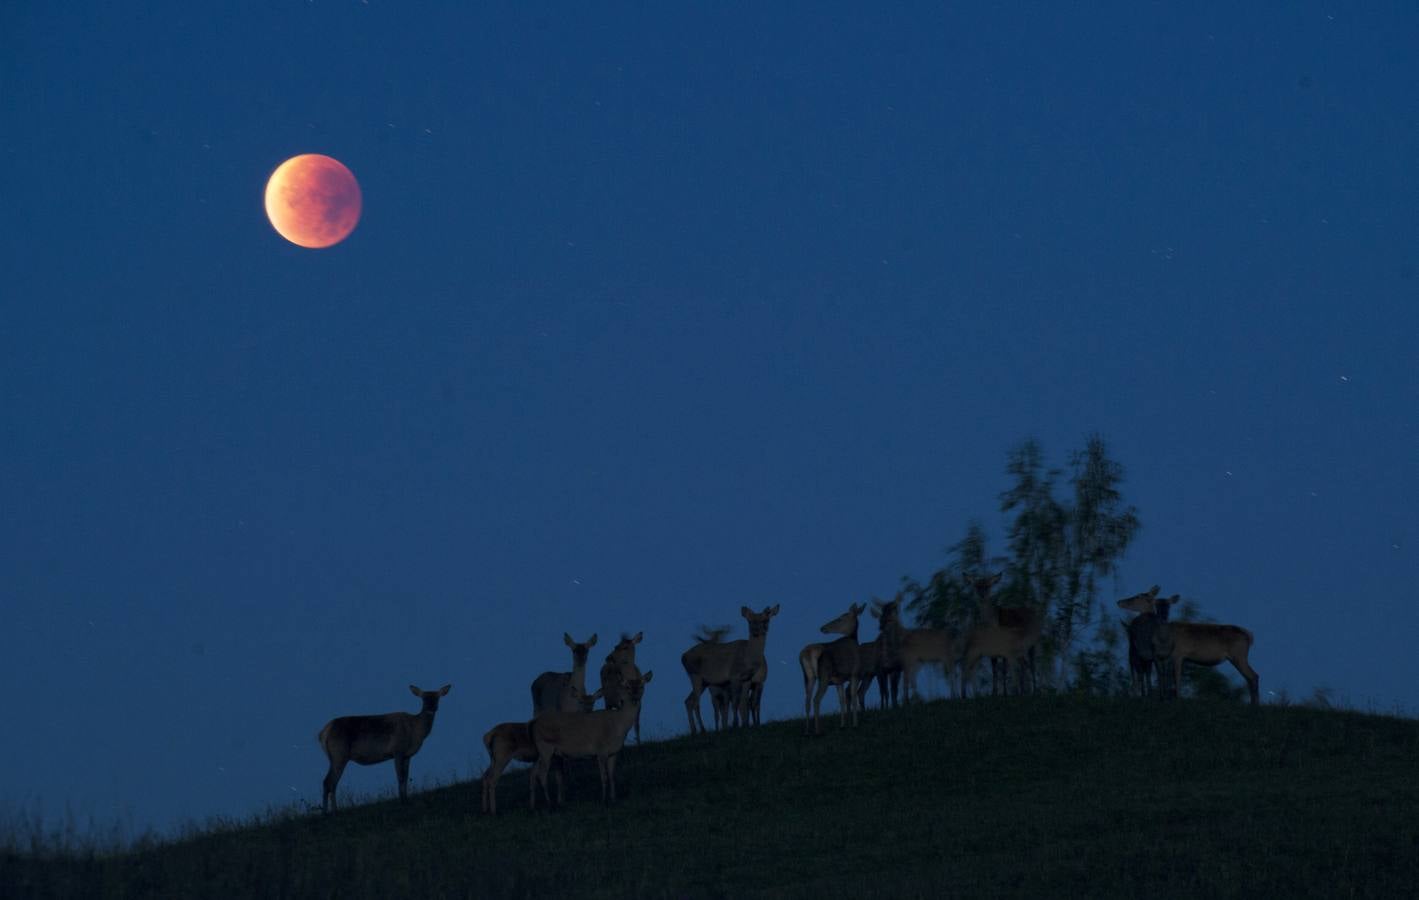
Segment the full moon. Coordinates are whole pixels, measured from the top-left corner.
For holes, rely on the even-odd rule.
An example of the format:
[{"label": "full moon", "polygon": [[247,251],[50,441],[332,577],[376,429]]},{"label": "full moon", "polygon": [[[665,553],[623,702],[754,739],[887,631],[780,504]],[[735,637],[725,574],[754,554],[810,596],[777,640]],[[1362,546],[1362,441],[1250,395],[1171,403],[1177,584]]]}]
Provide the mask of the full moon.
[{"label": "full moon", "polygon": [[280,164],[270,176],[265,189],[265,209],[271,225],[286,240],[306,248],[327,248],[344,240],[356,228],[362,209],[362,195],[355,177],[347,167],[333,158],[319,154],[303,154],[291,158]]}]

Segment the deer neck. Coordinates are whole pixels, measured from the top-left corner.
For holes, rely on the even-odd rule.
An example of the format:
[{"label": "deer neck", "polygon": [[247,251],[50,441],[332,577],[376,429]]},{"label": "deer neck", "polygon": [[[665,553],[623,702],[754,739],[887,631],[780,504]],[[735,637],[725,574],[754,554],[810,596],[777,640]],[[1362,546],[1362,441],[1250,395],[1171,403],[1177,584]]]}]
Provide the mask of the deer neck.
[{"label": "deer neck", "polygon": [[585,680],[586,662],[585,657],[579,660],[574,657],[572,670],[570,674],[570,684],[576,688],[578,692],[585,694]]},{"label": "deer neck", "polygon": [[895,616],[882,625],[879,639],[881,646],[893,652],[897,651],[901,646],[904,630],[899,618]]},{"label": "deer neck", "polygon": [[411,754],[419,748],[432,730],[436,711],[426,709],[415,715],[412,732],[412,745]]},{"label": "deer neck", "polygon": [[745,647],[745,661],[752,668],[757,668],[758,664],[764,659],[767,632],[756,635],[752,635],[747,639]]}]

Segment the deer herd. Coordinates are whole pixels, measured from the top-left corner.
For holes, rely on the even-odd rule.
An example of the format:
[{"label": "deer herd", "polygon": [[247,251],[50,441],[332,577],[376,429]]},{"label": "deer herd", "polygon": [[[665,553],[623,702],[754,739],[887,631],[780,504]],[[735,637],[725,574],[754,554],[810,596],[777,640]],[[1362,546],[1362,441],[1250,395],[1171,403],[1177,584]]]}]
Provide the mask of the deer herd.
[{"label": "deer herd", "polygon": [[[901,595],[888,603],[873,599],[870,614],[878,620],[879,635],[869,643],[859,641],[859,620],[867,604],[854,604],[819,629],[836,640],[803,646],[798,658],[804,681],[804,733],[821,734],[820,707],[828,688],[836,686],[841,726],[856,726],[865,705],[864,691],[875,679],[883,709],[919,698],[915,677],[924,666],[941,667],[956,697],[966,697],[981,659],[990,660],[992,692],[1009,692],[1010,673],[1015,672],[1017,694],[1036,691],[1036,653],[1045,625],[1042,609],[994,605],[990,594],[1003,575],[965,578],[976,599],[975,623],[967,629],[905,627],[901,620]],[[532,719],[498,724],[482,737],[491,763],[481,778],[482,810],[495,814],[497,781],[512,760],[531,764],[528,804],[536,810],[538,790],[551,809],[548,775],[555,773],[557,805],[564,803],[567,759],[596,757],[604,803],[616,802],[615,763],[632,728],[640,742],[640,708],[653,672],[640,672],[635,658],[643,633],[621,637],[600,668],[600,688],[588,694],[585,669],[598,635],[578,643],[567,633],[562,637],[572,656],[571,672],[544,672],[532,681]],[[1169,621],[1169,610],[1179,597],[1160,599],[1158,586],[1116,602],[1119,607],[1138,614],[1126,625],[1132,686],[1140,695],[1155,694],[1176,697],[1185,661],[1212,667],[1230,661],[1247,682],[1252,705],[1259,703],[1259,677],[1248,661],[1253,635],[1239,626]],[[725,641],[729,629],[704,629],[680,659],[691,685],[685,705],[691,735],[707,733],[701,711],[701,694],[709,692],[716,730],[760,723],[760,706],[768,672],[765,648],[771,620],[780,612],[776,604],[757,612],[746,606],[739,611],[748,624],[748,639]],[[348,761],[368,765],[394,760],[400,800],[407,799],[408,765],[431,731],[439,703],[451,685],[430,692],[409,685],[422,704],[421,712],[339,717],[326,724],[317,737],[330,763],[323,783],[322,806],[328,813],[336,808],[335,790]]]}]

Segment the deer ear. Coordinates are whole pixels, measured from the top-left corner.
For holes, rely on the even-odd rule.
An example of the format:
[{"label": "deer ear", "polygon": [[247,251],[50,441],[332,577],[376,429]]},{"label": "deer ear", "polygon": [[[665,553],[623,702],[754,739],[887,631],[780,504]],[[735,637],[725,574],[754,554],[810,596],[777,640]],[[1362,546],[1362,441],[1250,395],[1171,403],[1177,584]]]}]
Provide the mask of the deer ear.
[{"label": "deer ear", "polygon": [[774,616],[778,614],[780,609],[779,604],[776,604],[772,607],[765,610],[766,614],[770,616]]},{"label": "deer ear", "polygon": [[445,684],[439,691],[439,696],[446,696],[451,689],[451,683],[449,684]]},{"label": "deer ear", "polygon": [[569,647],[574,646],[575,642],[568,633],[564,632],[564,643]]},{"label": "deer ear", "polygon": [[637,632],[637,633],[632,640],[632,644],[638,644],[642,641],[643,637],[643,632]]},{"label": "deer ear", "polygon": [[597,634],[594,633],[587,642],[587,647],[589,648],[593,646],[597,643]]},{"label": "deer ear", "polygon": [[1160,585],[1153,585],[1147,593],[1152,596],[1156,596],[1160,591]]},{"label": "deer ear", "polygon": [[642,679],[642,684],[648,684],[652,680],[653,676],[653,671],[647,671],[644,675]]},{"label": "deer ear", "polygon": [[751,617],[753,614],[752,610],[746,606],[741,606],[741,616],[747,619]]},{"label": "deer ear", "polygon": [[416,686],[410,683],[409,690],[413,695],[422,699],[424,693]]}]

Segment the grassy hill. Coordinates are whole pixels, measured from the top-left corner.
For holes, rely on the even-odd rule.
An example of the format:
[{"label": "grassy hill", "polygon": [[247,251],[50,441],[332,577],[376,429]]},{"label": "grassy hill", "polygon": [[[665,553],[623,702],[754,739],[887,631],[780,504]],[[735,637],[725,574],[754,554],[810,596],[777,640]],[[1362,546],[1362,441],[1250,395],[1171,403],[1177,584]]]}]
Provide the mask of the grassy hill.
[{"label": "grassy hill", "polygon": [[481,816],[476,781],[418,794],[406,805],[388,802],[208,834],[115,856],[0,857],[0,896],[107,897],[713,897],[1166,896],[1408,896],[1419,883],[1419,721],[1358,714],[1190,701],[1167,703],[1053,697],[940,701],[903,712],[869,713],[856,731],[841,732],[834,716],[820,738],[805,738],[799,722],[772,723],[757,730],[628,747],[620,762],[621,805],[600,807],[594,761],[578,764],[568,807],[557,813],[526,811],[526,775],[515,771],[501,782],[502,815]]}]

